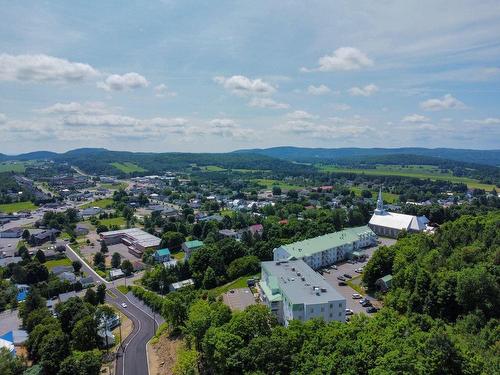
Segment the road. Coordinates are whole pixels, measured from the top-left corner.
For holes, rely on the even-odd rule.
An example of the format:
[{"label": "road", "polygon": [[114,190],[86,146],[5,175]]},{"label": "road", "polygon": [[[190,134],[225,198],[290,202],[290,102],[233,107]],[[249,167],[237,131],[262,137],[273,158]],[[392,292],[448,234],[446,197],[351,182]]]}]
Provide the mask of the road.
[{"label": "road", "polygon": [[[82,264],[83,271],[93,278],[95,283],[103,283],[107,286],[106,301],[112,304],[130,319],[133,323],[134,329],[124,341],[118,351],[118,355],[116,365],[116,375],[148,375],[147,343],[154,335],[159,324],[163,323],[163,319],[159,316],[155,315],[149,308],[131,294],[125,295],[115,288],[115,284],[119,281],[109,282],[100,276],[68,245],[66,245],[66,255],[72,260],[79,260]],[[126,308],[122,307],[122,303],[127,304]]]}]

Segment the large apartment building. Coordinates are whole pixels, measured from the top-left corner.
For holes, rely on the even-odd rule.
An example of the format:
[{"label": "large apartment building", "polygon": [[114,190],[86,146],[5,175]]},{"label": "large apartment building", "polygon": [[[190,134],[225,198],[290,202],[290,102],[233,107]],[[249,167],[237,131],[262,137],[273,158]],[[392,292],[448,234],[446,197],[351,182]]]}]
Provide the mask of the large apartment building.
[{"label": "large apartment building", "polygon": [[293,259],[301,259],[315,270],[349,258],[357,251],[363,248],[376,244],[377,235],[367,226],[360,226],[362,227],[349,228],[341,231],[328,234],[278,247],[273,250],[273,257],[274,261]]},{"label": "large apartment building", "polygon": [[327,322],[335,320],[345,322],[346,299],[302,260],[291,260],[289,261],[269,261],[261,263],[262,273],[259,285],[260,298],[271,310],[276,316],[279,322],[287,326],[292,319],[306,321],[315,318],[321,318]]}]

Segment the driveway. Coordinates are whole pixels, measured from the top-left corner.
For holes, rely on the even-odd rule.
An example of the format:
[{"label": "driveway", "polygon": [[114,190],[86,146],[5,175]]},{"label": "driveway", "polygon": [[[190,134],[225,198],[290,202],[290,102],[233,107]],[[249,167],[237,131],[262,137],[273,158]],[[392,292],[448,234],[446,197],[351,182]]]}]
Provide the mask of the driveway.
[{"label": "driveway", "polygon": [[256,303],[251,290],[248,287],[244,288],[233,289],[223,294],[223,300],[226,305],[233,311],[243,311],[247,307]]}]

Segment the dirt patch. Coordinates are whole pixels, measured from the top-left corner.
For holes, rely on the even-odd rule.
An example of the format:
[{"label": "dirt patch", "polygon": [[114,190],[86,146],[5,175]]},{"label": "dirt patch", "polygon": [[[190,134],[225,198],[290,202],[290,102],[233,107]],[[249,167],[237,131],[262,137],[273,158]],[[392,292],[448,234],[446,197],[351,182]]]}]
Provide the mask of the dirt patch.
[{"label": "dirt patch", "polygon": [[183,344],[182,338],[178,337],[172,337],[165,331],[160,337],[156,343],[147,345],[147,348],[149,360],[149,375],[163,375],[167,374],[169,375],[173,374],[173,369],[177,359],[177,354],[180,348]]}]

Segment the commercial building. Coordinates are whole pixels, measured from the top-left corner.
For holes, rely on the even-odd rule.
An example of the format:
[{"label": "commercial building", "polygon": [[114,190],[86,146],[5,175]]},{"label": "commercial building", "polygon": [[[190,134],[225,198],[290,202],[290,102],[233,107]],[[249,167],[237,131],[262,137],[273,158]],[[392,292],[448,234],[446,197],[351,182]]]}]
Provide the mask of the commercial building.
[{"label": "commercial building", "polygon": [[382,193],[380,189],[378,197],[377,206],[372,217],[369,222],[368,226],[378,235],[388,237],[396,238],[400,232],[404,230],[408,232],[421,232],[432,229],[427,226],[429,220],[424,216],[419,216],[397,213],[386,211],[383,204]]},{"label": "commercial building", "polygon": [[271,310],[276,316],[279,322],[287,326],[292,319],[306,321],[315,318],[321,318],[327,322],[334,320],[344,322],[345,318],[346,299],[330,285],[316,272],[302,260],[292,260],[288,261],[269,261],[261,263],[262,275],[258,285],[261,299]]},{"label": "commercial building", "polygon": [[273,250],[273,257],[274,261],[293,259],[301,259],[314,269],[318,269],[352,257],[354,251],[376,244],[376,236],[374,232],[366,226],[350,228],[344,230],[281,246]]},{"label": "commercial building", "polygon": [[183,288],[194,285],[194,283],[193,279],[188,279],[173,283],[169,285],[169,290],[172,292],[177,291]]},{"label": "commercial building", "polygon": [[20,238],[23,232],[23,228],[19,227],[13,227],[0,232],[0,238]]},{"label": "commercial building", "polygon": [[138,228],[129,228],[131,229],[126,229],[104,232],[100,233],[100,239],[108,245],[122,243],[127,246],[130,253],[140,258],[145,251],[151,249],[156,250],[160,244],[161,239]]}]

